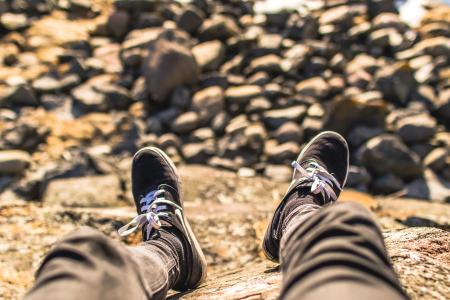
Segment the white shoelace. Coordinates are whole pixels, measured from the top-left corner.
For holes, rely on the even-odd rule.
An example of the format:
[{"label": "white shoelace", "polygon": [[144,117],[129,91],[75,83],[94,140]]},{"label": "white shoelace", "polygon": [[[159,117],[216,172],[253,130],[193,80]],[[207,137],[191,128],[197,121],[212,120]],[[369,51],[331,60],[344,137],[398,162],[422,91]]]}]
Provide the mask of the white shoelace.
[{"label": "white shoelace", "polygon": [[332,199],[336,200],[336,195],[332,187],[335,186],[340,190],[342,189],[339,183],[334,176],[316,162],[315,161],[311,161],[306,169],[301,166],[297,161],[293,161],[291,165],[294,169],[294,180],[298,180],[299,183],[304,182],[312,183],[311,186],[311,192],[314,194],[321,194],[325,200],[332,198]]},{"label": "white shoelace", "polygon": [[147,233],[147,241],[150,237],[153,229],[158,230],[161,226],[160,217],[166,217],[170,214],[162,210],[167,209],[167,206],[171,206],[175,208],[175,214],[180,217],[182,209],[183,208],[171,201],[164,198],[165,191],[161,189],[150,192],[144,197],[140,200],[141,208],[141,214],[137,215],[133,220],[119,229],[118,232],[120,236],[126,236],[132,233],[145,224],[148,224],[146,229]]}]

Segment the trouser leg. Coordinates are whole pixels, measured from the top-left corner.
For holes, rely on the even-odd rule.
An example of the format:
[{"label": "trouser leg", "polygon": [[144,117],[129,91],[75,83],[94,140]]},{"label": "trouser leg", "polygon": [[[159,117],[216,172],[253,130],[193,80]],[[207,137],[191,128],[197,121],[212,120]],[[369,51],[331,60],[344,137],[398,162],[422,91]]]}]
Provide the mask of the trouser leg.
[{"label": "trouser leg", "polygon": [[287,217],[288,223],[284,225],[280,248],[281,267],[283,277],[281,299],[327,299],[331,297],[335,299],[364,299],[368,300],[389,299],[408,299],[401,287],[388,257],[381,232],[370,213],[364,207],[355,203],[345,202],[321,208],[313,204],[307,204],[293,211],[294,215]]},{"label": "trouser leg", "polygon": [[36,274],[36,281],[34,286],[25,297],[26,300],[77,299],[87,300],[92,299],[164,299],[169,288],[173,285],[179,270],[176,259],[171,253],[171,249],[165,249],[163,243],[145,243],[135,247],[127,247],[113,240],[93,229],[86,227],[80,229],[66,237],[49,252]]}]

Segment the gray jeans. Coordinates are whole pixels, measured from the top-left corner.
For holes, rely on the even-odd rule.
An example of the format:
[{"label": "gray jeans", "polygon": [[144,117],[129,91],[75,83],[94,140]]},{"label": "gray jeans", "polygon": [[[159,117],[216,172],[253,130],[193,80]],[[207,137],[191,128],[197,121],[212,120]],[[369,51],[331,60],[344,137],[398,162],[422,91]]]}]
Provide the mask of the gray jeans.
[{"label": "gray jeans", "polygon": [[[398,281],[387,255],[381,233],[370,213],[360,205],[353,203],[341,203],[323,208],[316,205],[307,204],[296,209],[295,216],[286,224],[282,238],[280,252],[282,276],[282,289],[280,299],[329,299],[331,294],[333,299],[365,299],[369,300],[382,299],[407,299]],[[72,299],[163,299],[174,284],[173,279],[178,260],[166,249],[148,242],[135,247],[127,247],[90,228],[82,228],[63,239],[46,257],[36,274],[36,283],[24,299],[29,300]]]}]

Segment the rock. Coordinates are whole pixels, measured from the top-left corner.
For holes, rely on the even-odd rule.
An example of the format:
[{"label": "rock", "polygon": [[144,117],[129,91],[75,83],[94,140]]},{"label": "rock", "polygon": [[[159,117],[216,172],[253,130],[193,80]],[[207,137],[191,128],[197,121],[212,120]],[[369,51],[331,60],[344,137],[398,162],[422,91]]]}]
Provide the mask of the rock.
[{"label": "rock", "polygon": [[93,77],[87,82],[77,87],[70,92],[75,101],[82,111],[87,112],[104,112],[116,109],[121,110],[125,109],[130,105],[132,100],[128,91],[124,88],[114,84],[106,82],[101,77],[97,78]]},{"label": "rock", "polygon": [[225,40],[231,37],[236,35],[240,32],[239,28],[234,20],[230,17],[224,15],[220,15],[216,14],[211,17],[205,20],[199,29],[198,36],[201,41],[218,40]]},{"label": "rock", "polygon": [[244,104],[248,103],[251,99],[259,97],[262,93],[262,89],[260,86],[254,85],[242,85],[244,86],[229,87],[225,92],[225,99],[231,103]]},{"label": "rock", "polygon": [[40,93],[55,93],[59,91],[60,91],[61,87],[60,81],[57,79],[53,77],[49,76],[44,76],[37,79],[33,82],[32,86],[34,90]]},{"label": "rock", "polygon": [[408,102],[408,101],[415,91],[417,87],[417,82],[414,76],[413,70],[408,66],[410,65],[400,62],[379,69],[375,75],[375,83],[378,89],[382,92],[385,99],[390,101],[399,103],[404,104]]},{"label": "rock", "polygon": [[109,16],[108,21],[108,28],[109,30],[115,37],[120,38],[124,36],[127,32],[128,30],[128,26],[130,22],[130,16],[126,11],[120,10],[116,10],[118,11],[115,11]]},{"label": "rock", "polygon": [[246,137],[247,141],[246,143],[248,147],[260,153],[264,146],[264,143],[267,138],[267,133],[265,127],[260,123],[254,123],[245,128],[244,133],[245,138]]},{"label": "rock", "polygon": [[199,70],[195,59],[189,49],[179,44],[161,38],[151,45],[142,65],[142,72],[145,78],[146,88],[152,100],[161,103],[167,100],[171,92],[178,86],[185,84],[190,84],[194,83],[198,80]]},{"label": "rock", "polygon": [[190,33],[195,33],[202,24],[205,17],[203,12],[201,10],[194,6],[189,6],[179,15],[176,21],[177,23],[177,27],[186,31]]},{"label": "rock", "polygon": [[423,176],[423,178],[419,178],[407,185],[406,190],[406,197],[421,199],[430,199],[439,202],[450,203],[450,183],[439,178],[433,171],[429,169],[425,169]]},{"label": "rock", "polygon": [[251,61],[249,66],[247,70],[248,73],[252,74],[258,72],[265,72],[269,74],[278,74],[282,72],[282,66],[281,68],[282,61],[280,57],[276,55],[272,54],[269,54],[264,56],[256,58]]},{"label": "rock", "polygon": [[440,116],[446,120],[444,121],[450,122],[450,88],[448,88],[440,91],[439,96],[439,98],[437,102],[437,111],[439,115]]},{"label": "rock", "polygon": [[29,26],[30,23],[25,14],[24,14],[3,13],[5,14],[1,14],[0,19],[0,23],[4,28],[8,30],[13,31],[21,30]]},{"label": "rock", "polygon": [[437,148],[433,150],[424,158],[423,165],[429,168],[436,172],[440,172],[441,171],[445,168],[446,164],[447,157],[449,157],[449,153],[448,149],[444,148]]},{"label": "rock", "polygon": [[292,177],[292,170],[290,167],[283,165],[267,165],[264,171],[264,175],[270,178],[275,181],[280,182],[288,182]]},{"label": "rock", "polygon": [[203,127],[205,128],[200,128],[193,131],[190,137],[190,140],[192,140],[192,142],[201,142],[209,140],[212,140],[215,136],[214,132],[211,128]]},{"label": "rock", "polygon": [[324,99],[328,96],[330,92],[330,88],[327,82],[321,77],[315,77],[299,82],[296,86],[296,91],[300,94],[320,99]]},{"label": "rock", "polygon": [[359,70],[363,70],[367,73],[372,74],[377,70],[378,66],[378,60],[373,57],[363,53],[357,55],[347,64],[346,68],[346,72],[347,74],[351,74]]},{"label": "rock", "polygon": [[367,185],[370,183],[371,179],[370,173],[364,167],[360,167],[352,165],[349,168],[349,170],[346,185],[348,187],[365,190]]},{"label": "rock", "polygon": [[33,91],[29,86],[25,85],[19,85],[17,86],[8,87],[4,90],[0,90],[0,107],[19,106],[38,106],[38,101]]},{"label": "rock", "polygon": [[416,44],[414,48],[418,51],[423,53],[432,55],[433,56],[440,56],[449,57],[450,55],[450,38],[446,37],[434,37],[436,38],[431,38],[423,40]]},{"label": "rock", "polygon": [[364,94],[357,95],[339,100],[333,101],[329,107],[329,111],[326,117],[324,127],[327,129],[339,132],[346,132],[357,124],[367,126],[384,128],[384,120],[388,112],[387,104],[382,100],[380,98],[372,100],[368,100],[364,99]]},{"label": "rock", "polygon": [[390,194],[400,191],[403,187],[404,185],[402,179],[392,174],[389,173],[379,177],[375,177],[374,180],[371,185],[372,190],[376,193],[387,195]]},{"label": "rock", "polygon": [[419,157],[405,146],[401,140],[395,135],[384,134],[370,139],[363,147],[361,157],[361,162],[372,171],[380,175],[388,173],[391,173],[401,178],[411,178],[419,175],[422,170]]},{"label": "rock", "polygon": [[403,118],[397,121],[395,127],[396,133],[407,143],[416,143],[426,141],[433,137],[436,131],[437,123],[435,119],[427,114],[421,114]]},{"label": "rock", "polygon": [[295,106],[286,108],[270,110],[263,112],[263,120],[265,124],[269,127],[273,128],[277,128],[283,124],[289,121],[297,122],[301,122],[301,121],[306,114],[307,108],[302,105]]},{"label": "rock", "polygon": [[201,90],[195,93],[192,99],[191,109],[199,114],[201,119],[205,122],[209,122],[212,118],[221,112],[224,106],[224,94],[222,88],[216,86],[212,86]]},{"label": "rock", "polygon": [[120,205],[120,200],[122,196],[121,184],[118,177],[114,175],[103,175],[101,176],[91,176],[75,178],[59,179],[52,180],[49,184],[44,194],[43,202],[49,205],[59,205],[69,207],[108,207]]},{"label": "rock", "polygon": [[368,140],[383,133],[384,133],[384,129],[379,127],[373,127],[361,125],[362,126],[357,126],[349,132],[347,136],[347,140],[350,145],[354,147],[358,147],[359,146]]},{"label": "rock", "polygon": [[225,52],[225,48],[221,41],[216,40],[212,40],[214,41],[209,41],[201,43],[197,45],[192,48],[192,53],[194,56],[197,63],[203,71],[210,71],[215,70],[219,67],[222,62],[224,58]]},{"label": "rock", "polygon": [[271,103],[267,98],[263,97],[258,97],[250,100],[246,107],[246,112],[249,113],[259,112],[264,111],[270,109],[272,104]]},{"label": "rock", "polygon": [[297,123],[293,122],[286,122],[277,129],[274,135],[274,137],[279,143],[294,142],[298,144],[302,144],[304,135],[302,127],[300,127]]},{"label": "rock", "polygon": [[174,121],[171,127],[172,129],[175,133],[184,134],[188,133],[197,128],[198,128],[200,120],[199,119],[199,115],[195,112],[186,112],[177,117]]},{"label": "rock", "polygon": [[2,150],[0,153],[0,175],[21,175],[27,168],[31,162],[31,156],[27,152],[18,150]]},{"label": "rock", "polygon": [[191,144],[186,144],[182,146],[182,152],[183,156],[187,162],[192,163],[204,163],[212,156],[213,152],[213,148],[212,148],[204,143],[189,143]]},{"label": "rock", "polygon": [[281,144],[274,143],[270,139],[266,144],[264,153],[267,155],[268,161],[281,164],[288,163],[295,159],[299,154],[301,149],[298,143],[294,142],[289,142]]}]

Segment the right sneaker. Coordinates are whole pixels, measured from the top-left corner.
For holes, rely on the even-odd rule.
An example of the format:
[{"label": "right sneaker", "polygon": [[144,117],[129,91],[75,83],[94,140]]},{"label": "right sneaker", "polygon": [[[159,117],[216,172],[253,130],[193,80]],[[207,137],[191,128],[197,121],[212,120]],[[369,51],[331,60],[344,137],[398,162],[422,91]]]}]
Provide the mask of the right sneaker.
[{"label": "right sneaker", "polygon": [[176,168],[172,161],[161,149],[154,147],[147,147],[139,150],[134,156],[132,163],[132,191],[138,215],[129,223],[119,229],[119,234],[124,237],[141,227],[144,242],[158,237],[158,229],[165,228],[169,231],[176,231],[181,239],[185,253],[183,260],[187,270],[180,270],[180,281],[172,288],[182,291],[195,288],[203,282],[206,277],[207,265],[203,252],[185,216],[183,209],[183,201],[181,187],[181,182]]},{"label": "right sneaker", "polygon": [[341,135],[335,132],[330,131],[326,131],[319,134],[310,141],[303,149],[297,159],[292,164],[294,169],[292,182],[285,195],[275,211],[273,216],[266,231],[263,243],[263,249],[267,258],[273,261],[279,261],[279,246],[281,238],[280,233],[280,219],[283,210],[291,195],[300,189],[307,193],[315,194],[315,202],[320,205],[326,205],[335,202],[338,198],[340,193],[346,182],[347,178],[349,163],[349,151],[347,143]]}]

